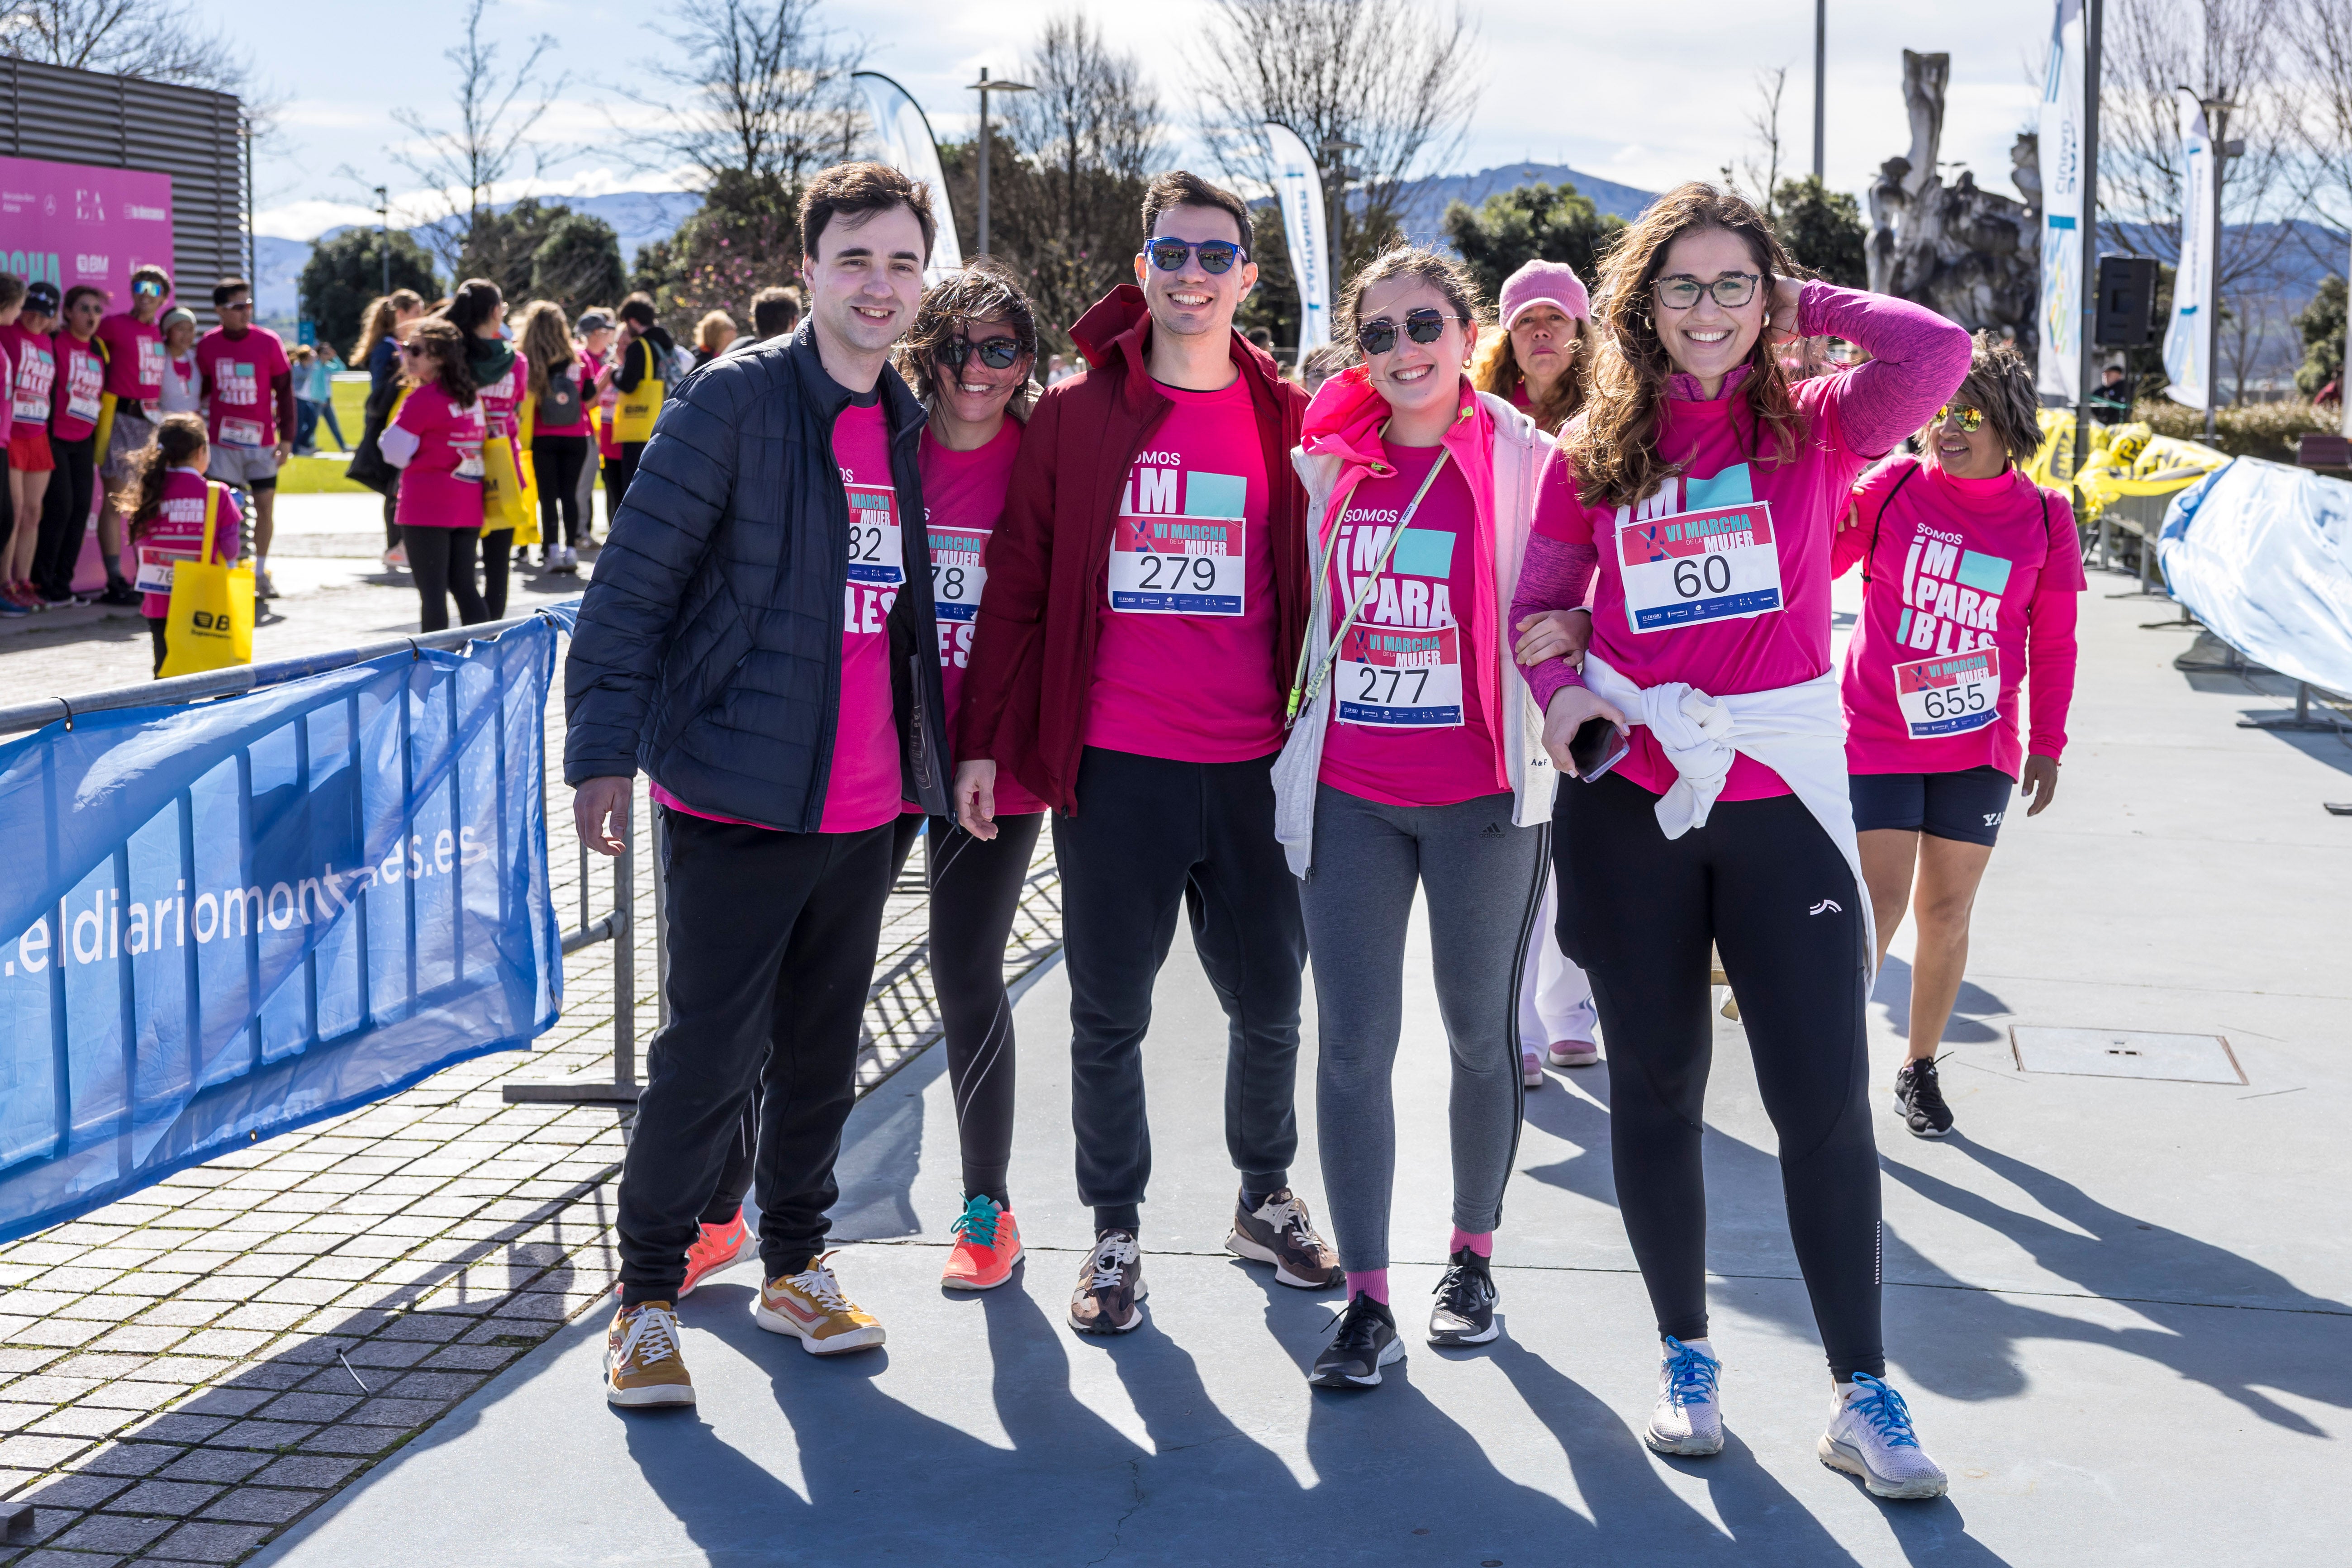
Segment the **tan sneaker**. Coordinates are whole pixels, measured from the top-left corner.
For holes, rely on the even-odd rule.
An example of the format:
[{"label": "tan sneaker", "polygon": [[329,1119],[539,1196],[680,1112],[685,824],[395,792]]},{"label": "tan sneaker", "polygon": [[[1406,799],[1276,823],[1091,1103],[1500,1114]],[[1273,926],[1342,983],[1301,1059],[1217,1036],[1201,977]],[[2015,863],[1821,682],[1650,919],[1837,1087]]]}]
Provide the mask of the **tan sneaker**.
[{"label": "tan sneaker", "polygon": [[609,1329],[605,1355],[605,1395],[610,1404],[622,1406],[694,1405],[697,1397],[678,1348],[677,1327],[671,1302],[657,1300],[619,1309]]},{"label": "tan sneaker", "polygon": [[1083,1264],[1067,1318],[1073,1328],[1087,1333],[1122,1333],[1137,1328],[1143,1320],[1139,1303],[1149,1295],[1142,1275],[1142,1255],[1135,1237],[1123,1229],[1105,1230]]},{"label": "tan sneaker", "polygon": [[831,1252],[816,1258],[800,1273],[763,1282],[753,1310],[754,1321],[770,1331],[799,1337],[808,1353],[821,1355],[838,1354],[883,1345],[887,1335],[879,1321],[846,1299],[827,1263]]},{"label": "tan sneaker", "polygon": [[1272,1191],[1255,1212],[1242,1207],[1238,1196],[1233,1228],[1225,1246],[1230,1252],[1248,1259],[1275,1264],[1279,1283],[1299,1289],[1321,1289],[1345,1282],[1336,1250],[1314,1230],[1305,1202],[1286,1187]]}]

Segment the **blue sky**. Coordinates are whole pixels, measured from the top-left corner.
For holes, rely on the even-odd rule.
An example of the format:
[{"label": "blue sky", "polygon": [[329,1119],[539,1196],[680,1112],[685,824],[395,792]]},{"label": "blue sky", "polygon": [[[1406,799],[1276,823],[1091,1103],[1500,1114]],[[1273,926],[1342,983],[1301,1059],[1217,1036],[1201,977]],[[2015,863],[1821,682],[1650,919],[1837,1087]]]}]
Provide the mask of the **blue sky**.
[{"label": "blue sky", "polygon": [[[1802,0],[1686,0],[1676,5],[1597,5],[1584,0],[1494,0],[1472,5],[1485,87],[1465,148],[1439,174],[1526,160],[1563,163],[1648,189],[1706,175],[1748,153],[1758,68],[1790,67],[1782,132],[1800,173],[1811,155],[1812,6]],[[252,5],[201,1],[249,49],[265,92],[283,101],[278,128],[261,157],[257,201],[261,232],[301,239],[336,223],[365,221],[366,185],[412,186],[386,150],[403,136],[391,110],[404,104],[443,118],[454,73],[440,58],[463,17],[458,0],[404,0],[397,8],[352,0],[311,0],[299,9],[273,7],[262,27]],[[1914,0],[1831,0],[1826,169],[1832,185],[1860,194],[1884,158],[1904,152],[1909,140],[1900,88],[1902,49],[1947,50],[1953,59],[1942,156],[1971,165],[1986,186],[2010,195],[2008,148],[2037,108],[2032,69],[2049,26],[2049,0],[1984,0],[1967,5]],[[560,40],[550,64],[571,80],[543,131],[570,153],[550,168],[544,188],[559,193],[664,188],[676,181],[635,168],[605,109],[634,111],[616,89],[666,47],[654,7],[597,0],[499,0],[490,12],[493,33],[517,56],[542,31]],[[1068,8],[1068,0],[993,0],[984,5],[871,0],[831,6],[835,24],[866,40],[868,64],[898,79],[924,105],[941,136],[969,132],[973,96],[961,90],[982,65],[1005,77],[1047,16]],[[1188,63],[1204,7],[1082,2],[1116,44],[1144,58],[1174,119],[1189,124]]]}]

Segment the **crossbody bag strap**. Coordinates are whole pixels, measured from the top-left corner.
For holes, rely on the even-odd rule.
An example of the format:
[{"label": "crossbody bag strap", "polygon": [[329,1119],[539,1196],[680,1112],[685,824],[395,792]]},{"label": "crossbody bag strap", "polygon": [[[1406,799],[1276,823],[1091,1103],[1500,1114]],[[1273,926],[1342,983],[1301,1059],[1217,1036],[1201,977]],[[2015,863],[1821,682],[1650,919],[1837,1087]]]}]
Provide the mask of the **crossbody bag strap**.
[{"label": "crossbody bag strap", "polygon": [[1862,579],[1865,587],[1872,582],[1871,568],[1885,514],[1906,482],[1919,470],[1920,464],[1915,458],[1913,467],[1903,471],[1880,506],[1873,522],[1870,543],[1863,559]]},{"label": "crossbody bag strap", "polygon": [[[1390,561],[1397,543],[1451,456],[1442,446],[1437,457],[1384,545],[1378,563],[1358,588],[1324,656],[1310,675],[1311,635],[1302,641],[1300,658],[1286,712],[1286,729],[1294,724],[1298,713],[1316,700],[1345,638]],[[1321,583],[1331,568],[1338,546],[1339,531],[1335,526],[1325,546],[1316,582]]]}]

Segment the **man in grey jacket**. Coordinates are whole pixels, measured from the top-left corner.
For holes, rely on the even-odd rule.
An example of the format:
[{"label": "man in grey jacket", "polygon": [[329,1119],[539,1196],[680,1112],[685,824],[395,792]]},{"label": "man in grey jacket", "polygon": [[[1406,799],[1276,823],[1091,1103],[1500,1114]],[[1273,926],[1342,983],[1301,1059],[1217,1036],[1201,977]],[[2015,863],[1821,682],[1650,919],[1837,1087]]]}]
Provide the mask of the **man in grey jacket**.
[{"label": "man in grey jacket", "polygon": [[906,800],[944,815],[948,766],[917,453],[923,411],[887,363],[890,346],[915,318],[934,228],[927,191],[881,164],[827,169],[809,185],[800,210],[812,314],[795,335],[714,361],[688,378],[663,410],[585,596],[566,668],[566,769],[582,842],[617,854],[635,769],[644,767],[664,826],[670,1023],[656,1039],[618,1199],[623,1299],[607,1340],[605,1394],[616,1405],[692,1404],[673,1306],[701,1275],[733,1259],[746,1241],[739,1217],[719,1227],[698,1224],[757,1088],[762,1279],[754,1321],[822,1355],[880,1345],[883,1327],[846,1298],[823,1254],[842,1127],[855,1099],[855,1062],[891,871],[891,828]]}]

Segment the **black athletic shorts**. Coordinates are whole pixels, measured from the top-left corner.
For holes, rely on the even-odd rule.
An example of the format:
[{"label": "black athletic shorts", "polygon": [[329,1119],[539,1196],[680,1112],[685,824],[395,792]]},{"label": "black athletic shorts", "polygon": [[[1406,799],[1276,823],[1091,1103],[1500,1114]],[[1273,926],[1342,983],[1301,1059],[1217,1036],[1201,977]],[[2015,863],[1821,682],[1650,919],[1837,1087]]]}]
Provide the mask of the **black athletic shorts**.
[{"label": "black athletic shorts", "polygon": [[1923,773],[1857,773],[1850,775],[1850,789],[1856,831],[1878,829],[1911,830],[1950,840],[1993,847],[2016,782],[1996,767],[1987,765],[1963,771]]}]

